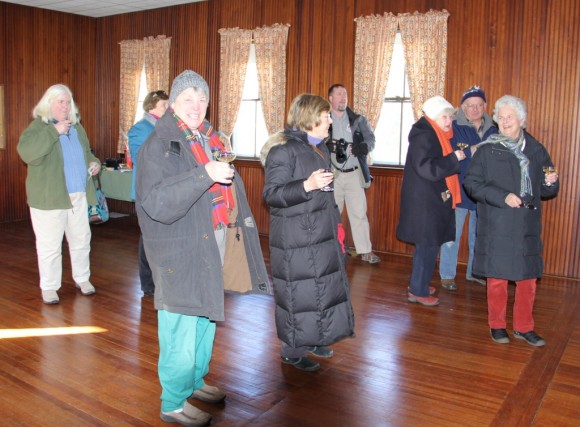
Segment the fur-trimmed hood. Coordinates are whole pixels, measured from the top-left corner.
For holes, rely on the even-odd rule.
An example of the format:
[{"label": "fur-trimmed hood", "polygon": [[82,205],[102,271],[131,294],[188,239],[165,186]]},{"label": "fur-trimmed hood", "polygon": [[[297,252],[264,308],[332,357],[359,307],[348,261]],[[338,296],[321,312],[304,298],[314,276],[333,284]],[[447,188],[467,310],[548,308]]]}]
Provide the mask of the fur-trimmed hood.
[{"label": "fur-trimmed hood", "polygon": [[305,132],[293,129],[287,127],[284,131],[280,131],[270,136],[267,141],[262,148],[260,154],[260,160],[263,167],[265,166],[267,157],[271,149],[276,146],[286,144],[288,140],[295,139],[303,140],[307,143],[307,135]]}]

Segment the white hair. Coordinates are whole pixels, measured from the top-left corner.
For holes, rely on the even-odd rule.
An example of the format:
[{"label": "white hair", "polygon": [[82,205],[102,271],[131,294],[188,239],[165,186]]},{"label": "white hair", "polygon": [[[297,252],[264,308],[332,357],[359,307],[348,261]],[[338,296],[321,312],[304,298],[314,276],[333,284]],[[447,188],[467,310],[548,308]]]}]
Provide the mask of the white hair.
[{"label": "white hair", "polygon": [[493,118],[496,123],[498,122],[498,118],[499,110],[504,107],[509,107],[513,109],[518,117],[519,121],[523,123],[521,127],[525,128],[527,124],[527,107],[525,102],[521,99],[515,96],[511,95],[504,95],[496,101],[493,114]]},{"label": "white hair", "polygon": [[63,94],[67,94],[70,98],[71,102],[71,109],[67,118],[74,125],[78,123],[79,119],[79,115],[78,110],[73,98],[71,90],[65,84],[55,84],[47,89],[42,98],[34,108],[32,112],[33,118],[41,118],[43,122],[47,123],[53,119],[51,112],[51,105],[57,97]]}]

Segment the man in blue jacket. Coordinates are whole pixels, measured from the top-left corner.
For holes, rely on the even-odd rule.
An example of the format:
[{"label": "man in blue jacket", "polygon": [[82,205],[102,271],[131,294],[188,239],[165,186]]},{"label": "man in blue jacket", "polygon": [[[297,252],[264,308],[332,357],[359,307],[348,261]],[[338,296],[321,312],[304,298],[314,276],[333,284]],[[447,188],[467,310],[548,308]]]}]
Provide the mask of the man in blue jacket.
[{"label": "man in blue jacket", "polygon": [[455,210],[456,226],[456,237],[454,241],[444,243],[441,247],[439,268],[442,287],[450,291],[457,290],[455,279],[459,245],[465,221],[469,215],[468,232],[468,239],[469,255],[466,273],[466,280],[485,286],[487,282],[481,278],[473,277],[472,270],[477,216],[476,215],[476,204],[466,193],[463,187],[463,181],[467,172],[472,156],[476,149],[476,145],[485,140],[491,135],[498,132],[491,118],[486,112],[486,94],[479,86],[472,86],[463,93],[460,106],[453,121],[453,137],[451,141],[453,150],[464,149],[467,158],[460,163],[460,174],[461,196],[462,202],[457,205]]},{"label": "man in blue jacket", "polygon": [[[138,166],[137,163],[137,155],[140,148],[155,128],[155,124],[160,117],[164,114],[168,107],[168,101],[169,97],[164,90],[159,90],[148,93],[143,102],[143,107],[144,113],[143,118],[132,126],[128,133],[129,147],[131,158],[133,161],[133,168],[131,198],[135,201],[135,186]],[[139,272],[141,287],[144,296],[153,296],[155,288],[151,271],[146,255],[143,244],[143,239],[141,234],[139,241],[139,247],[138,251],[139,259]]]}]

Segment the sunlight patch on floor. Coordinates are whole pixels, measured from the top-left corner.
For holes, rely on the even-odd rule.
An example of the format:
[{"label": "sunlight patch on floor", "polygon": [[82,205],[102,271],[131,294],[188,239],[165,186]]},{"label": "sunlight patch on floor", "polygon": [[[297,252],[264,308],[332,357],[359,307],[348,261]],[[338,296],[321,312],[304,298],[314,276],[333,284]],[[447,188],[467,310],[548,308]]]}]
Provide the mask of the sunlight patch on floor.
[{"label": "sunlight patch on floor", "polygon": [[93,326],[85,326],[83,327],[68,327],[46,328],[36,328],[14,329],[0,329],[0,339],[11,338],[20,338],[25,337],[44,336],[67,335],[107,332],[107,329]]}]

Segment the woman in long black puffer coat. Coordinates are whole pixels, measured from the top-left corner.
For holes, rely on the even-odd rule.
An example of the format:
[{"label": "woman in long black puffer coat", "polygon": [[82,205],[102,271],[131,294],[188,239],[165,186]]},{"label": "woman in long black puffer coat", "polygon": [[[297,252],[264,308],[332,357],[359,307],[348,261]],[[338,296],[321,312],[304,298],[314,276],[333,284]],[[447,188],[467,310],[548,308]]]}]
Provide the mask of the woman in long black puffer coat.
[{"label": "woman in long black puffer coat", "polygon": [[263,195],[270,208],[270,261],[273,279],[276,305],[275,317],[278,336],[282,341],[281,352],[282,362],[306,371],[316,371],[321,365],[307,357],[308,354],[328,358],[334,353],[326,346],[354,334],[354,316],[350,299],[349,283],[346,277],[342,227],[339,213],[332,192],[320,190],[332,183],[333,173],[324,171],[330,164],[329,151],[324,143],[331,123],[329,103],[321,97],[303,93],[293,100],[288,116],[288,127],[283,131],[271,136],[261,152],[261,159],[265,169],[265,184]]}]

